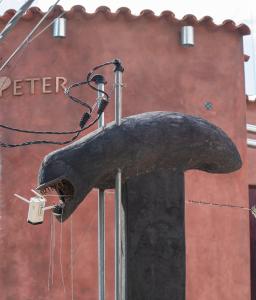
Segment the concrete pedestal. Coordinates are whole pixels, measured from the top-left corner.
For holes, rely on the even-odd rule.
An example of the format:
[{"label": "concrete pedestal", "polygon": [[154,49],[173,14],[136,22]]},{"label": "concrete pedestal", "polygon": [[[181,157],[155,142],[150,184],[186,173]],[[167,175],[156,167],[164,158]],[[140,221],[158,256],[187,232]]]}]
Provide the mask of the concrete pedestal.
[{"label": "concrete pedestal", "polygon": [[123,203],[126,217],[127,255],[127,300],[185,300],[185,243],[184,220],[184,176],[183,172],[167,170],[160,170],[149,174],[143,175],[129,179],[123,187]]}]

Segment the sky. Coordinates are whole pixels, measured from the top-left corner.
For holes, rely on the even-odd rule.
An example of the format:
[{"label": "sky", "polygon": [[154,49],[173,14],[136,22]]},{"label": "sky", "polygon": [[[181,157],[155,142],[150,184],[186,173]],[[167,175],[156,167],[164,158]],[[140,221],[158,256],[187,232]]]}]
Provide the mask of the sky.
[{"label": "sky", "polygon": [[[244,39],[244,45],[245,53],[251,56],[251,59],[245,64],[246,78],[246,94],[256,94],[256,55],[255,51],[256,47],[256,0],[204,0],[149,0],[145,1],[141,0],[85,0],[60,0],[58,4],[64,7],[65,10],[69,10],[72,6],[80,4],[85,7],[88,12],[93,13],[98,6],[107,6],[114,12],[120,7],[128,7],[134,15],[138,15],[143,9],[151,9],[157,16],[164,10],[170,10],[175,14],[177,18],[181,18],[186,14],[194,14],[199,19],[206,15],[210,15],[216,24],[220,24],[226,19],[233,19],[237,24],[242,23],[246,23],[251,28],[252,34]],[[0,16],[8,9],[12,8],[17,10],[26,0],[0,0]],[[32,6],[38,6],[41,10],[46,11],[57,0],[35,0]]]},{"label": "sky", "polygon": [[[213,1],[207,0],[153,0],[142,1],[136,0],[86,0],[88,1],[80,0],[60,0],[59,5],[62,5],[66,9],[68,9],[74,5],[79,4],[84,6],[88,12],[94,12],[96,8],[103,5],[110,7],[112,11],[114,11],[121,6],[129,7],[134,14],[139,14],[140,11],[144,9],[152,9],[156,14],[160,14],[164,10],[172,10],[178,18],[182,17],[185,14],[191,13],[196,15],[199,18],[205,15],[211,15],[217,22],[221,22],[225,19],[231,18],[238,22],[245,19],[250,19],[254,10],[253,7],[256,8],[255,0],[232,0],[217,0]],[[10,8],[19,8],[26,0],[0,0],[0,12],[2,15],[4,11]],[[38,6],[45,12],[56,0],[35,0],[32,6]]]}]

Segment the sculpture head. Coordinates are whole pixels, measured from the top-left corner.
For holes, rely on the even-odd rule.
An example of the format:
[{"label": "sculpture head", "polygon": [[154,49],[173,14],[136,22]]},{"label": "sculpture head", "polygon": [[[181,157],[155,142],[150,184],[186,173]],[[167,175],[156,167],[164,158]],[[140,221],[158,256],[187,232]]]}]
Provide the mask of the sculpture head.
[{"label": "sculpture head", "polygon": [[82,198],[84,198],[85,186],[81,180],[80,181],[81,177],[77,174],[69,163],[63,158],[62,158],[61,149],[60,151],[56,151],[48,155],[43,161],[40,168],[38,180],[40,184],[37,188],[42,194],[47,194],[48,191],[54,190],[58,194],[60,201],[59,208],[64,211],[64,209],[73,211],[76,207],[76,203],[80,203]]},{"label": "sculpture head", "polygon": [[214,173],[227,173],[235,171],[241,167],[241,159],[235,145],[221,129],[203,119],[179,113],[161,112],[151,112],[124,118],[120,126],[110,123],[107,127],[98,130],[63,148],[53,152],[46,156],[41,165],[39,172],[39,189],[43,194],[50,188],[55,189],[61,199],[63,211],[62,220],[66,219],[83,200],[93,187],[105,189],[114,187],[115,174],[118,168],[122,168],[122,182],[131,177],[163,168],[185,171],[191,169],[197,169]]}]

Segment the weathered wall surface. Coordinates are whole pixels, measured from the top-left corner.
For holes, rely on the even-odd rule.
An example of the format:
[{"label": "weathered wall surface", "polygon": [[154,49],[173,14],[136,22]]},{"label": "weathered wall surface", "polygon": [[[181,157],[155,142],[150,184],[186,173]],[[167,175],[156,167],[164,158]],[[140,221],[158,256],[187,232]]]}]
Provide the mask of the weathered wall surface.
[{"label": "weathered wall surface", "polygon": [[[256,149],[251,147],[248,147],[248,163],[249,161],[248,170],[248,180],[250,185],[256,185]],[[254,125],[256,125],[256,103],[252,102],[247,104],[247,123]],[[256,140],[256,134],[254,133],[249,133],[247,134],[248,138]]]},{"label": "weathered wall surface", "polygon": [[[50,30],[45,31],[12,61],[1,75],[16,80],[35,78],[64,76],[71,82],[83,79],[88,71],[97,64],[117,57],[121,58],[125,67],[123,103],[125,116],[148,111],[164,110],[182,112],[203,117],[222,128],[235,141],[244,162],[242,169],[232,174],[216,175],[195,171],[186,173],[186,200],[203,201],[211,203],[229,204],[248,207],[247,153],[245,121],[246,107],[244,91],[242,36],[247,30],[243,27],[236,28],[230,21],[218,27],[207,17],[201,22],[190,16],[181,21],[176,20],[170,12],[158,17],[147,11],[138,17],[131,16],[128,10],[121,10],[115,15],[104,8],[91,15],[84,13],[81,7],[76,7],[66,14],[67,22],[67,38],[59,40],[53,39]],[[70,263],[70,219],[62,227],[56,223],[56,236],[54,256],[54,281],[49,291],[47,286],[50,248],[50,214],[43,225],[33,226],[26,224],[27,205],[14,200],[13,193],[30,196],[30,188],[35,187],[38,168],[43,156],[57,147],[44,145],[2,150],[2,179],[1,213],[2,243],[0,251],[1,261],[1,299],[15,300],[26,299],[70,299],[71,288]],[[249,212],[242,209],[226,207],[216,207],[186,203],[187,276],[187,300],[229,300],[233,299],[246,300],[250,298]],[[1,123],[24,128],[61,130],[76,128],[83,111],[78,105],[71,103],[60,93],[56,93],[53,79],[46,81],[53,84],[46,88],[53,93],[42,93],[41,79],[35,83],[35,94],[31,96],[31,89],[27,81],[17,82],[3,92],[1,99]],[[97,296],[97,191],[93,192],[73,215],[73,229],[74,289],[75,299],[95,300]],[[107,195],[107,300],[113,300],[113,194],[110,190]],[[23,19],[2,45],[1,57],[3,62],[42,15],[36,10],[30,10],[30,15]],[[195,24],[195,48],[182,48],[179,43],[179,31],[182,24]],[[3,131],[2,140],[15,143],[20,141],[38,139],[38,136],[29,136]],[[109,89],[113,88],[112,73],[109,69],[104,73],[107,77]],[[113,120],[113,101],[106,113],[106,121]],[[61,252],[66,294],[61,282],[60,252]],[[77,94],[84,97],[94,97],[93,93],[83,89]],[[204,105],[207,101],[213,104],[213,110],[207,110]],[[13,97],[13,85],[21,95]],[[60,242],[60,231],[63,230],[63,244],[61,249]],[[4,24],[6,16],[1,21],[0,26]]]}]

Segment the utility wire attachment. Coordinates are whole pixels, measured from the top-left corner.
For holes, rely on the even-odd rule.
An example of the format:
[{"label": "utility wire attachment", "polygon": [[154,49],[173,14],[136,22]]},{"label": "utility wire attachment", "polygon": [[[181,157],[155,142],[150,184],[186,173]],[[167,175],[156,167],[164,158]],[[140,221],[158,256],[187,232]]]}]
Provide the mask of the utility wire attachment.
[{"label": "utility wire attachment", "polygon": [[250,211],[255,218],[256,218],[256,206],[253,206],[250,208],[242,206],[226,204],[213,203],[202,201],[189,200],[185,202],[191,204],[203,205],[206,205],[212,207],[225,208],[223,207],[230,208],[241,209],[246,211]]},{"label": "utility wire attachment", "polygon": [[12,54],[9,57],[3,64],[0,68],[0,73],[5,67],[13,58],[24,46],[30,39],[32,36],[43,22],[48,16],[52,10],[53,10],[60,0],[57,0],[54,5],[51,6],[47,12],[35,26],[32,30],[25,38]]},{"label": "utility wire attachment", "polygon": [[[11,30],[17,23],[22,16],[31,5],[34,1],[35,0],[29,0],[25,2],[15,14],[9,21],[2,31],[1,30],[0,37],[0,41],[2,41]],[[2,2],[1,0],[0,3]]]},{"label": "utility wire attachment", "polygon": [[[66,135],[75,134],[72,138],[62,142],[48,140],[44,140],[28,141],[18,144],[11,144],[0,141],[0,147],[9,148],[39,144],[65,145],[77,139],[81,132],[89,128],[95,124],[101,117],[110,100],[110,96],[106,92],[91,84],[91,82],[95,82],[94,78],[94,74],[96,70],[104,67],[110,65],[116,65],[118,60],[113,60],[96,66],[87,74],[87,79],[77,83],[75,83],[68,87],[65,91],[65,95],[69,97],[70,100],[79,104],[87,109],[83,114],[79,123],[80,129],[69,131],[40,131],[24,129],[17,128],[8,126],[9,125],[0,124],[0,128],[18,132],[23,133],[38,134],[43,135],[47,134],[52,135]],[[92,114],[97,106],[97,100],[92,107],[86,100],[83,101],[76,97],[70,94],[71,90],[76,87],[80,87],[82,85],[88,85],[92,89],[96,91],[102,95],[102,99],[97,111],[98,112],[93,114],[96,115],[92,121],[87,125],[88,122],[91,118]]]}]

